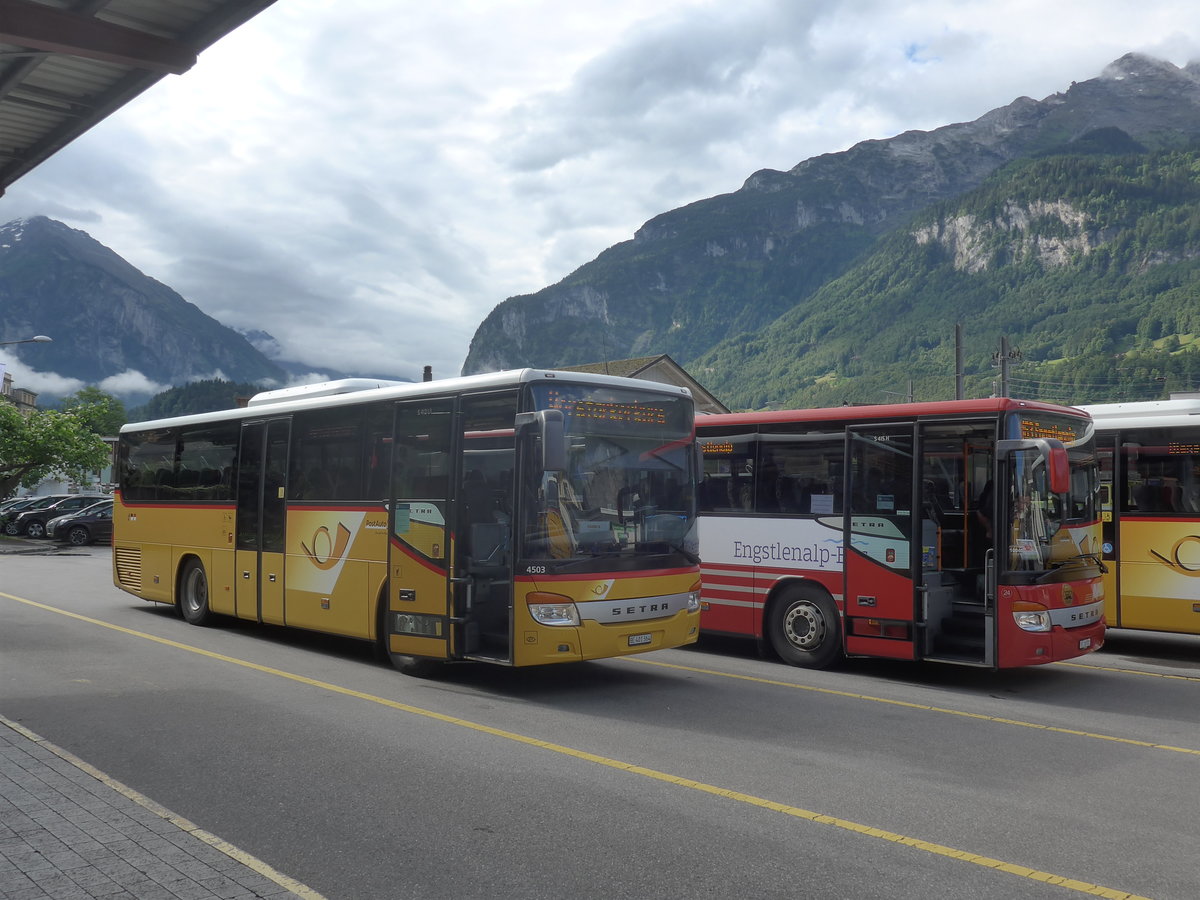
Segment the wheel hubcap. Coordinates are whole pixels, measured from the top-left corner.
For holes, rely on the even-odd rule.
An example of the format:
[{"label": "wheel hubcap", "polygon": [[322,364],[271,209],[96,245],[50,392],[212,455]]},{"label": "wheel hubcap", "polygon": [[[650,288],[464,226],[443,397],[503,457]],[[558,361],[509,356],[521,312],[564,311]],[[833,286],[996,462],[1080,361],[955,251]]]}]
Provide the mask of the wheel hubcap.
[{"label": "wheel hubcap", "polygon": [[189,577],[185,597],[185,602],[190,612],[196,612],[202,609],[206,596],[206,585],[202,574],[198,571],[194,571]]},{"label": "wheel hubcap", "polygon": [[806,651],[811,651],[819,647],[825,637],[826,625],[820,610],[814,605],[806,601],[801,601],[790,607],[784,616],[784,632],[788,641],[797,648]]}]

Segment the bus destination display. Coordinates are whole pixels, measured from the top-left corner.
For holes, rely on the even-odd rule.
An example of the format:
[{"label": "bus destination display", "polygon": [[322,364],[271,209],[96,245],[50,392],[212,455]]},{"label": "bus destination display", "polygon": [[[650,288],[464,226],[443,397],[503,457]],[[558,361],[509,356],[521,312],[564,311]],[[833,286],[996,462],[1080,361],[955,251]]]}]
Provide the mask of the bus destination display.
[{"label": "bus destination display", "polygon": [[587,420],[664,426],[668,424],[668,415],[665,407],[639,403],[570,398],[556,391],[550,391],[547,398],[546,408],[561,410],[565,414],[581,420]]}]

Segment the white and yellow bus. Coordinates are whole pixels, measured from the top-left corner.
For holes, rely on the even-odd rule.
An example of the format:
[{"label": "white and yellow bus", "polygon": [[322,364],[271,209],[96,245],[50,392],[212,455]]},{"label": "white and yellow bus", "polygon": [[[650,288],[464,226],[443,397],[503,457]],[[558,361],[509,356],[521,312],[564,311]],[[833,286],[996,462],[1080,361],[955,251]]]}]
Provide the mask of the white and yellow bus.
[{"label": "white and yellow bus", "polygon": [[1109,627],[1200,634],[1200,394],[1174,395],[1170,400],[1104,404],[1083,406],[1095,422],[1101,471],[1101,507],[1104,558],[1108,561],[1106,621]]},{"label": "white and yellow bus", "polygon": [[605,658],[692,643],[698,638],[699,573],[694,526],[697,471],[692,401],[688,389],[623,378],[530,369],[412,384],[350,380],[257,394],[245,408],[127,425],[120,434],[119,487],[114,506],[114,580],[117,586],[148,601],[175,605],[185,620],[200,626],[221,615],[374,641],[401,671],[428,670],[436,661],[473,660],[515,666]]}]

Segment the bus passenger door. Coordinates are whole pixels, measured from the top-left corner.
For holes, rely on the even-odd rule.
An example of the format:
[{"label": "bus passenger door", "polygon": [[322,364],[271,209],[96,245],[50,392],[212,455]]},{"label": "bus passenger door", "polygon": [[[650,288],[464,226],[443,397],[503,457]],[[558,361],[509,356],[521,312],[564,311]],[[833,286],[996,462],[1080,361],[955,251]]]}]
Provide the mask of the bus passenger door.
[{"label": "bus passenger door", "polygon": [[236,540],[237,570],[235,608],[238,617],[274,624],[285,624],[284,575],[286,507],[286,479],[291,419],[277,419],[272,421],[243,424],[239,452]]},{"label": "bus passenger door", "polygon": [[919,593],[923,604],[917,620],[925,625],[918,653],[919,657],[968,664],[992,665],[995,658],[996,636],[993,605],[988,602],[987,578],[994,578],[994,567],[988,567],[992,510],[979,508],[991,495],[992,463],[996,424],[993,418],[974,422],[962,421],[922,423],[919,446],[921,495],[913,515],[919,514]]},{"label": "bus passenger door", "polygon": [[443,398],[397,402],[393,446],[393,476],[389,509],[388,604],[382,627],[389,654],[443,659],[449,658],[451,633],[449,561],[452,557],[449,523],[454,435],[454,400]]},{"label": "bus passenger door", "polygon": [[847,429],[847,494],[844,542],[844,641],[846,654],[906,659],[915,659],[915,636],[918,604],[914,572],[919,561],[915,553],[917,524],[912,502],[914,475],[914,430],[912,424],[881,426],[852,426]]},{"label": "bus passenger door", "polygon": [[517,393],[508,391],[463,397],[460,410],[460,451],[457,456],[461,469],[452,530],[454,535],[453,607],[456,620],[461,622],[455,647],[458,654],[471,659],[510,663],[514,661],[512,610],[512,528],[515,433],[512,426],[517,410]]}]

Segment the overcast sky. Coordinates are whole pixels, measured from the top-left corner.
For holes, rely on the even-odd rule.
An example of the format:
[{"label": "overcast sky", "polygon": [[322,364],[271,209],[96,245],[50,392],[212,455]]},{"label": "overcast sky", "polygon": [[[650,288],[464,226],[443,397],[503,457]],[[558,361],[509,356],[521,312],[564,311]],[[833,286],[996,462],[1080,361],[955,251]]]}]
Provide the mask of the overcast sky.
[{"label": "overcast sky", "polygon": [[[425,364],[440,378],[459,373],[476,326],[503,299],[555,283],[660,212],[738,188],[756,169],[789,169],[806,158],[906,131],[971,120],[1022,95],[1040,99],[1096,75],[1129,50],[1149,53],[1180,65],[1200,57],[1200,19],[1191,0],[753,0],[576,0],[454,0],[432,4],[374,0],[282,0],[204,52],[192,71],[167,78],[12,186],[0,202],[0,221],[41,214],[83,230],[226,325],[274,334],[285,357],[324,367],[418,378]],[[20,383],[58,393],[80,387],[9,359]]]}]

